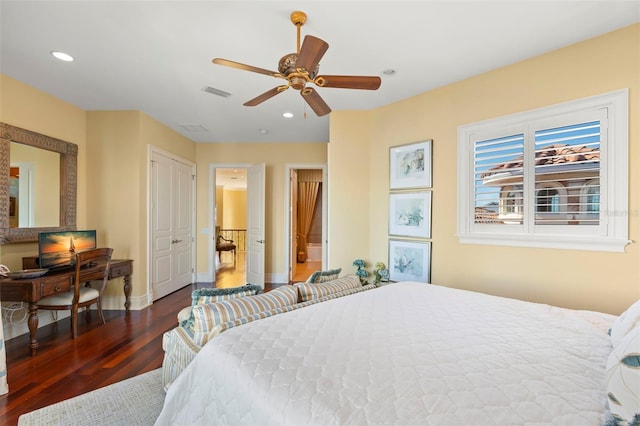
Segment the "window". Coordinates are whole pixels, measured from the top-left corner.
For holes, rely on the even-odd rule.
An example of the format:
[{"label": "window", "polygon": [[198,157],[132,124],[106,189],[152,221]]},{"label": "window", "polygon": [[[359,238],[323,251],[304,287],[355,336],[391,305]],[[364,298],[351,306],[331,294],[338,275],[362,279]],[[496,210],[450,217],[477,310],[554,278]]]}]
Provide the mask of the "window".
[{"label": "window", "polygon": [[566,224],[567,211],[568,205],[567,203],[569,191],[562,182],[545,181],[536,183],[535,209],[536,213],[536,223],[541,224],[545,223],[552,224]]},{"label": "window", "polygon": [[462,126],[458,130],[458,234],[461,242],[467,243],[614,251],[623,251],[628,241],[628,89]]}]

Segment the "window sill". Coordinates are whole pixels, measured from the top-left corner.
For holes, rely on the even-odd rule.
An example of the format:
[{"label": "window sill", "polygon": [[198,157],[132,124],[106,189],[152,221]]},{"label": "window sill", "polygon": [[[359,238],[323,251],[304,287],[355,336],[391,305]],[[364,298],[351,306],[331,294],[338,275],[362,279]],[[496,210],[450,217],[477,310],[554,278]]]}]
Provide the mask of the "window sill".
[{"label": "window sill", "polygon": [[568,236],[559,237],[545,236],[527,236],[525,239],[520,236],[512,235],[458,235],[459,241],[464,244],[496,245],[500,246],[523,247],[554,249],[581,250],[607,252],[615,252],[624,253],[627,245],[634,241],[629,240],[617,240],[588,237],[590,238],[581,237],[577,238]]}]

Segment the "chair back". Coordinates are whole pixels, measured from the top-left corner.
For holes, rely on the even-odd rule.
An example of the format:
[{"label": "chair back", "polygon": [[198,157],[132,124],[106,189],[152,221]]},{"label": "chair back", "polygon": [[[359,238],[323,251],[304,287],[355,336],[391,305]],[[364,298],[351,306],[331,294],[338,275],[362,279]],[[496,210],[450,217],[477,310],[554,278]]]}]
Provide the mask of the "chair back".
[{"label": "chair back", "polygon": [[74,296],[72,304],[77,305],[80,295],[80,288],[83,283],[81,281],[81,277],[82,269],[89,266],[92,263],[104,263],[105,265],[104,272],[99,276],[101,277],[92,278],[92,280],[101,280],[101,284],[99,290],[101,296],[107,284],[110,270],[111,260],[113,249],[111,248],[97,248],[76,253],[75,275]]}]

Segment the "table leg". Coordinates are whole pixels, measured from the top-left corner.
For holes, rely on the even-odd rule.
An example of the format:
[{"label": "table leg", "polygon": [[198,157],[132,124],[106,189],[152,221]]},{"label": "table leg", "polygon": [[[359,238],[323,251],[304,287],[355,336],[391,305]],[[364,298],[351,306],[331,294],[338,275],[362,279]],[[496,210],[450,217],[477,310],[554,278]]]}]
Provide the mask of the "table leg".
[{"label": "table leg", "polygon": [[36,303],[29,303],[29,312],[28,325],[30,336],[30,345],[31,355],[35,357],[37,347],[39,346],[36,336],[37,331],[39,322],[37,313],[38,309]]},{"label": "table leg", "polygon": [[124,282],[125,303],[125,307],[126,311],[129,311],[131,302],[130,301],[131,288],[130,281],[130,277],[129,275],[125,275],[123,280]]}]

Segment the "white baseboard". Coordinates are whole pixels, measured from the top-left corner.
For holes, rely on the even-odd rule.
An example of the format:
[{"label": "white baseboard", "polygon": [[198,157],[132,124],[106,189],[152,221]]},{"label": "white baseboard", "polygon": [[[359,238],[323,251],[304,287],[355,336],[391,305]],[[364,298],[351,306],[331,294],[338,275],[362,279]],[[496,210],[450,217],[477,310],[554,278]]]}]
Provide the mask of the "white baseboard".
[{"label": "white baseboard", "polygon": [[274,273],[272,274],[265,274],[265,282],[276,284],[285,284],[289,283],[288,274],[284,273]]},{"label": "white baseboard", "polygon": [[[102,306],[103,310],[126,310],[124,305],[125,301],[125,296],[102,296]],[[151,305],[153,301],[150,299],[150,295],[144,295],[140,296],[130,296],[130,310],[141,310]],[[96,308],[93,304],[91,308]]]},{"label": "white baseboard", "polygon": [[[14,303],[2,303],[3,311],[3,329],[5,341],[18,336],[29,333],[27,320],[28,316],[28,304],[23,302],[23,307],[19,309],[11,309],[9,312],[6,308],[12,305],[17,305]],[[38,328],[48,325],[56,321],[53,317],[51,313],[56,311],[43,311],[39,312],[38,319],[39,321]],[[70,317],[70,311],[57,311],[57,321],[64,320]]]},{"label": "white baseboard", "polygon": [[211,280],[211,275],[208,273],[198,273],[196,277],[196,282],[201,283],[206,282],[210,282]]},{"label": "white baseboard", "polygon": [[[24,303],[22,309],[13,309],[9,312],[7,307],[15,304],[11,303],[3,303],[3,329],[5,340],[9,340],[15,337],[25,334],[29,332],[27,321],[28,315],[28,304]],[[125,300],[125,296],[103,296],[102,301],[103,310],[125,310],[124,304]],[[150,296],[144,295],[130,298],[131,305],[129,310],[141,310],[152,304]],[[38,329],[56,321],[50,313],[55,311],[42,310],[38,312]],[[57,321],[66,320],[70,317],[70,311],[57,311]],[[96,306],[92,304],[90,309],[95,310]]]}]

